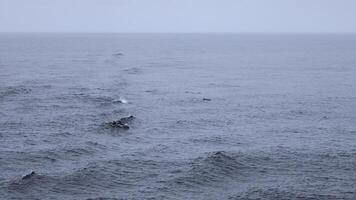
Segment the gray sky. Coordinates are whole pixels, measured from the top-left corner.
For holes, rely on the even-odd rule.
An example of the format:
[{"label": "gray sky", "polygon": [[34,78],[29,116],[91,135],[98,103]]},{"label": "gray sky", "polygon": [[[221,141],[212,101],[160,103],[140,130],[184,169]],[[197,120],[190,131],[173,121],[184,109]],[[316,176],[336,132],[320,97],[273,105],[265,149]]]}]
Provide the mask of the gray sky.
[{"label": "gray sky", "polygon": [[356,0],[0,0],[0,32],[356,32]]}]

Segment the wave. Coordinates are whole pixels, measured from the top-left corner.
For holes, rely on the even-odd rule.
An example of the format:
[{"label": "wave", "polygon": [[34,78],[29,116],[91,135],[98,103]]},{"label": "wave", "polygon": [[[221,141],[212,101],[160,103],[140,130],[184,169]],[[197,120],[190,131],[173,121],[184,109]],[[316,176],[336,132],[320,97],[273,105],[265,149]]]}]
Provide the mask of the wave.
[{"label": "wave", "polygon": [[[352,176],[337,179],[332,177],[340,177],[356,169],[353,167],[355,151],[327,152],[316,152],[312,154],[301,151],[293,151],[287,148],[279,148],[272,151],[237,152],[219,151],[211,152],[190,160],[173,160],[169,161],[155,160],[145,160],[143,155],[137,155],[132,160],[132,155],[113,160],[105,160],[92,162],[83,167],[56,174],[36,174],[27,180],[18,179],[7,187],[12,192],[31,191],[32,194],[48,194],[44,190],[50,190],[50,195],[61,194],[70,196],[83,197],[83,199],[130,198],[134,199],[166,197],[173,197],[179,199],[193,197],[200,197],[207,196],[200,193],[205,191],[208,195],[215,191],[220,194],[226,189],[229,193],[225,195],[231,199],[283,199],[288,196],[292,199],[312,197],[319,199],[337,198],[340,191],[334,191],[336,195],[314,191],[300,192],[292,190],[289,180],[301,185],[297,188],[309,188],[310,184],[315,184],[317,180],[324,184],[326,181],[339,181],[348,183],[352,180]],[[74,156],[83,152],[78,149],[66,152]],[[351,159],[349,163],[340,164],[345,157]],[[280,185],[280,179],[284,180],[286,185]],[[238,191],[231,187],[241,186]],[[351,192],[349,188],[344,188],[345,192]],[[105,196],[96,196],[105,192]],[[257,184],[251,187],[251,183]],[[91,142],[93,146],[98,145]],[[315,189],[316,185],[310,188]],[[354,186],[353,182],[350,187]]]},{"label": "wave", "polygon": [[48,176],[35,173],[34,174],[30,173],[26,175],[14,181],[13,181],[8,185],[7,190],[11,193],[16,193],[20,192],[22,194],[38,193],[44,193],[50,189],[52,185],[53,181],[55,181],[55,178]]},{"label": "wave", "polygon": [[[81,196],[89,198],[101,193],[105,191],[106,195],[112,193],[112,195],[107,195],[116,197],[119,189],[121,194],[125,194],[125,191],[129,191],[134,189],[141,188],[141,192],[145,190],[149,191],[152,186],[151,184],[161,173],[161,167],[162,167],[168,170],[172,163],[166,162],[161,162],[149,160],[142,160],[123,159],[119,160],[113,160],[93,162],[84,167],[65,174],[46,174],[36,173],[26,178],[21,177],[11,183],[6,187],[9,192],[15,194],[18,192],[44,195],[42,194],[51,195],[56,194]],[[105,199],[104,196],[96,199]]]},{"label": "wave", "polygon": [[242,154],[232,154],[227,152],[221,151],[210,153],[205,157],[201,157],[196,159],[190,163],[190,169],[186,171],[183,175],[174,179],[173,182],[178,185],[185,187],[197,187],[206,185],[215,184],[222,181],[227,178],[232,177],[236,178],[245,176],[244,171],[251,170],[251,166],[245,160],[246,156]]}]

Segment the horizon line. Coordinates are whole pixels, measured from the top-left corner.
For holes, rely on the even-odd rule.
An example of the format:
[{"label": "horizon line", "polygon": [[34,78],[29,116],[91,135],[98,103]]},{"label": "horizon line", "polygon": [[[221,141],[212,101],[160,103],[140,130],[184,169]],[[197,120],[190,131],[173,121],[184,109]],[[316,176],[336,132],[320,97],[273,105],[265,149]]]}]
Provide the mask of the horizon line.
[{"label": "horizon line", "polygon": [[0,34],[356,34],[356,32],[325,32],[303,31],[299,31],[293,32],[289,31],[273,32],[241,32],[205,32],[196,31],[189,32],[179,31],[175,32],[167,31],[158,32],[160,31],[144,32],[140,32],[132,31],[134,32],[124,31],[0,31]]}]

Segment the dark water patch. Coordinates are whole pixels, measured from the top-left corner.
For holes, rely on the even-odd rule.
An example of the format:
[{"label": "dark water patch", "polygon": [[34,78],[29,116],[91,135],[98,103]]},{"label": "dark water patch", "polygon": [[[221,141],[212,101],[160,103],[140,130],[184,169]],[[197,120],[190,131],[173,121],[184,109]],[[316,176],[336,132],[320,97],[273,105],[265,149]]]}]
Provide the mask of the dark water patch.
[{"label": "dark water patch", "polygon": [[133,68],[126,69],[124,70],[126,73],[134,75],[141,74],[143,73],[143,70],[142,69],[137,67],[133,67]]},{"label": "dark water patch", "polygon": [[282,134],[287,134],[285,135],[292,134],[300,134],[302,133],[307,134],[308,132],[307,130],[298,128],[293,128],[287,127],[282,130],[281,131]]},{"label": "dark water patch", "polygon": [[193,124],[194,122],[191,120],[179,120],[175,122],[177,123],[175,124],[178,124],[178,126],[181,125]]},{"label": "dark water patch", "polygon": [[40,88],[45,89],[52,89],[55,87],[53,85],[45,84],[43,85],[41,85]]},{"label": "dark water patch", "polygon": [[[329,150],[325,152],[318,153],[317,156],[321,161],[319,162],[330,162],[330,164],[337,165],[336,167],[340,170],[342,169],[346,169],[352,170],[356,169],[356,166],[352,166],[355,164],[356,164],[356,149],[349,149],[347,150],[343,150],[331,151]],[[338,161],[340,161],[344,160],[345,158],[345,161],[341,163],[338,163]]]},{"label": "dark water patch", "polygon": [[113,57],[119,58],[123,56],[124,56],[124,54],[120,52],[112,54]]},{"label": "dark water patch", "polygon": [[157,96],[162,96],[167,95],[170,93],[167,91],[156,89],[147,89],[143,91],[145,93]]},{"label": "dark water patch", "polygon": [[299,117],[312,116],[313,114],[314,113],[309,110],[303,109],[298,109],[296,110],[292,110],[285,113],[282,113],[282,114],[287,116],[291,118]]},{"label": "dark water patch", "polygon": [[158,90],[157,89],[154,89],[150,90],[145,90],[144,92],[148,93],[157,94],[158,92]]},{"label": "dark water patch", "polygon": [[0,126],[2,129],[3,130],[9,130],[20,129],[20,130],[24,128],[25,126],[26,128],[26,124],[23,119],[17,119],[20,121],[10,121],[0,122]]},{"label": "dark water patch", "polygon": [[25,86],[21,85],[17,86],[13,86],[3,87],[0,88],[0,99],[2,99],[6,97],[20,95],[29,94],[32,90],[29,88]]},{"label": "dark water patch", "polygon": [[328,120],[332,117],[327,116],[322,116],[320,120]]},{"label": "dark water patch", "polygon": [[201,94],[201,92],[191,91],[185,91],[186,94]]}]

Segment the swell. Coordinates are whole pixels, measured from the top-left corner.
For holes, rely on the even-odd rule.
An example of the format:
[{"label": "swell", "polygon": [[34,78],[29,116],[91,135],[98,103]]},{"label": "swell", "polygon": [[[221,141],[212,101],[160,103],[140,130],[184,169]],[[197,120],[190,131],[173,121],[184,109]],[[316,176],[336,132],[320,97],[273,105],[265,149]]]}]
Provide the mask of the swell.
[{"label": "swell", "polygon": [[[220,151],[209,153],[188,163],[187,168],[183,168],[178,172],[174,178],[170,179],[165,182],[166,189],[172,194],[176,195],[180,198],[187,198],[191,195],[196,195],[197,191],[203,191],[207,194],[215,190],[215,194],[225,194],[229,190],[231,199],[254,199],[254,197],[264,199],[284,199],[286,193],[290,193],[292,199],[298,197],[305,198],[309,196],[324,199],[328,199],[328,197],[341,197],[345,194],[349,194],[348,196],[356,195],[354,191],[356,176],[352,172],[356,171],[356,167],[355,150],[341,150],[336,152],[327,150],[311,153],[306,150],[291,150],[287,148],[279,148],[272,150],[247,152],[228,152]],[[297,188],[301,191],[295,193],[293,188]],[[279,185],[283,179],[284,185]],[[255,185],[245,185],[252,182]],[[338,187],[340,184],[345,186],[342,188]],[[276,190],[275,194],[269,192]],[[197,195],[201,197],[205,195]]]},{"label": "swell", "polygon": [[[141,199],[145,197],[142,193],[149,193],[153,190],[156,191],[160,188],[155,187],[150,183],[157,181],[157,178],[162,175],[162,168],[167,170],[171,166],[175,164],[173,163],[149,160],[121,159],[119,160],[113,160],[93,162],[88,164],[87,166],[64,174],[48,174],[39,172],[28,178],[19,178],[9,183],[5,186],[11,197],[15,196],[31,194],[45,195],[47,196],[59,194],[87,198],[91,198],[104,193],[112,197],[116,197],[119,189],[121,194],[120,198],[134,197],[132,195],[139,195]],[[141,188],[138,193],[137,188]],[[131,193],[136,190],[136,192]]]},{"label": "swell", "polygon": [[249,155],[242,153],[234,153],[222,151],[215,151],[217,152],[208,153],[206,156],[197,158],[192,161],[188,164],[189,168],[183,172],[180,176],[171,180],[169,184],[178,185],[184,188],[192,188],[197,187],[212,186],[229,179],[243,180],[244,178],[248,177],[251,172],[258,170],[257,163],[263,160],[268,160],[268,157],[259,157],[257,156],[253,157]]},{"label": "swell", "polygon": [[[99,194],[106,193],[104,197],[141,199],[146,198],[183,198],[196,197],[203,200],[210,193],[221,194],[229,192],[230,199],[283,199],[282,197],[314,199],[313,198],[326,199],[331,196],[337,199],[344,194],[349,194],[343,197],[355,195],[354,191],[356,177],[351,172],[356,171],[355,150],[347,150],[319,152],[311,153],[307,151],[284,148],[278,148],[272,150],[244,152],[236,152],[218,151],[207,153],[197,158],[190,160],[174,160],[170,161],[150,160],[140,156],[135,159],[131,157],[124,157],[120,159],[92,162],[84,167],[61,173],[51,174],[39,172],[28,180],[19,179],[10,183],[6,187],[9,192],[15,194],[19,192],[44,195],[44,190],[49,189],[51,195],[59,194],[87,198],[94,198]],[[345,184],[344,189],[336,186],[341,184]],[[285,185],[280,185],[282,179]],[[299,191],[292,189],[297,187]],[[236,192],[237,188],[242,191]],[[252,181],[255,185],[250,185]]]}]

